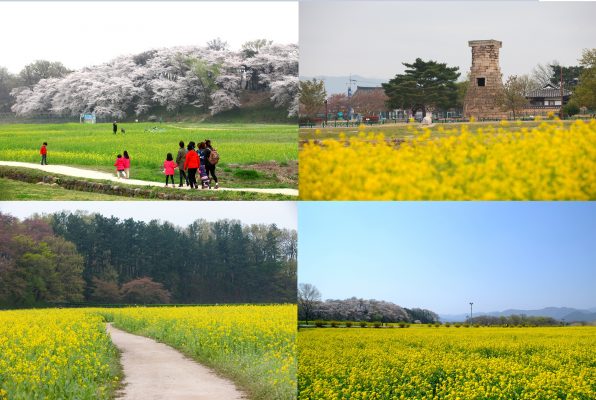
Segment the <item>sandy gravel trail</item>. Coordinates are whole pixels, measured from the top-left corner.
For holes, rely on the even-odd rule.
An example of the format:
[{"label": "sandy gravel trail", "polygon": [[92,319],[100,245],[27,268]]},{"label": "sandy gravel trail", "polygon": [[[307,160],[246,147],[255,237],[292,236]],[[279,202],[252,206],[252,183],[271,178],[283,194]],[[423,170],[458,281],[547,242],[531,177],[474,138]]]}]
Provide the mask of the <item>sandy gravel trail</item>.
[{"label": "sandy gravel trail", "polygon": [[124,387],[116,398],[126,400],[238,400],[247,398],[235,386],[232,382],[219,377],[209,369],[187,358],[177,351],[166,345],[145,337],[134,335],[117,329],[108,324],[106,328],[111,337],[112,341],[122,353],[121,359],[124,375]]},{"label": "sandy gravel trail", "polygon": [[[129,179],[123,179],[117,178],[114,174],[86,169],[72,167],[61,165],[43,165],[32,163],[28,163],[12,161],[0,161],[0,165],[34,169],[47,171],[47,172],[81,178],[106,180],[130,185],[163,187],[165,182],[158,182]],[[292,196],[298,196],[298,190],[287,188],[270,189],[262,188],[225,188],[221,187],[217,190],[231,191],[250,192],[272,194],[280,194]],[[176,187],[171,190],[188,190],[188,187],[185,186],[181,188]]]}]

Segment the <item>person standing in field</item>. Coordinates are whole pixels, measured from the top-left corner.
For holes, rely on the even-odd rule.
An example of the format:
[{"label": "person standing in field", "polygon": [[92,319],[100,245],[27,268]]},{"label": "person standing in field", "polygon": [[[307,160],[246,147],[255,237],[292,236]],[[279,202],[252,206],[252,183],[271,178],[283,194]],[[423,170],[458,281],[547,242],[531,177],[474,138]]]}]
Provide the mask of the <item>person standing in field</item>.
[{"label": "person standing in field", "polygon": [[215,189],[219,188],[217,175],[216,177],[215,172],[215,167],[219,160],[219,155],[216,149],[213,148],[209,139],[206,139],[205,142],[206,147],[204,151],[205,166],[207,172],[207,176],[211,175],[211,176],[215,182]]},{"label": "person standing in field", "polygon": [[41,161],[41,165],[47,165],[47,142],[43,142],[43,143],[40,149]]},{"label": "person standing in field", "polygon": [[123,152],[124,166],[124,170],[125,178],[128,179],[129,179],[130,171],[130,158],[128,153],[125,149]]},{"label": "person standing in field", "polygon": [[187,186],[189,186],[189,181],[187,176],[185,172],[185,167],[184,167],[187,151],[185,148],[184,142],[180,140],[179,145],[179,149],[177,155],[176,160],[179,170],[179,187],[183,187],[183,178]]},{"label": "person standing in field", "polygon": [[188,177],[189,183],[192,188],[198,189],[198,187],[196,179],[196,175],[197,171],[200,166],[200,162],[199,157],[197,153],[194,149],[195,149],[195,142],[191,141],[187,147],[187,151],[185,160],[184,165],[184,169],[188,171]]},{"label": "person standing in field", "polygon": [[113,134],[117,134],[118,128],[117,123],[118,122],[114,121],[113,126]]},{"label": "person standing in field", "polygon": [[117,157],[116,161],[114,164],[114,165],[116,168],[117,176],[118,178],[125,177],[124,168],[124,159],[121,154],[118,154]]},{"label": "person standing in field", "polygon": [[169,178],[170,178],[172,183],[172,187],[175,187],[174,177],[175,169],[179,166],[173,161],[173,157],[171,153],[167,153],[166,159],[163,164],[164,168],[164,173],[166,176],[166,182],[165,186],[167,187]]}]

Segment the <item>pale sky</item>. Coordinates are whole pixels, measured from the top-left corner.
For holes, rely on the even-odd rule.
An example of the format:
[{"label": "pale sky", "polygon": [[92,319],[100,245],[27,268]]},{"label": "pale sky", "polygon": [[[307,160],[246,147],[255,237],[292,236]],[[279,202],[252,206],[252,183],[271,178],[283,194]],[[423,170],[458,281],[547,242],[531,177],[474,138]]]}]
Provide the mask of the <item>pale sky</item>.
[{"label": "pale sky", "polygon": [[5,201],[0,203],[0,212],[8,214],[23,219],[35,214],[82,210],[107,216],[114,216],[121,219],[131,218],[147,222],[156,219],[169,222],[182,227],[187,226],[197,219],[201,218],[211,222],[221,219],[236,219],[245,224],[270,224],[275,223],[279,228],[297,229],[297,216],[296,203],[288,201],[262,201],[252,202],[248,201],[238,202],[233,201],[211,202],[158,201],[152,202],[124,202],[74,201],[70,202],[52,201]]},{"label": "pale sky", "polygon": [[219,37],[230,44],[232,50],[238,50],[245,41],[266,38],[280,44],[298,43],[298,2],[259,2],[240,1],[208,2],[141,1],[35,2],[0,2],[0,64],[13,73],[17,73],[27,64],[39,59],[62,62],[68,68],[75,69],[107,62],[120,55],[139,53],[154,48],[190,45],[203,45],[209,40]]},{"label": "pale sky", "polygon": [[503,75],[530,73],[535,66],[557,60],[563,65],[576,65],[583,48],[596,48],[596,2],[574,2],[501,1],[497,2],[481,1],[384,1],[380,2],[368,1],[308,1],[300,4],[300,75],[308,77],[317,76],[342,76],[356,74],[369,78],[389,79],[404,71],[403,62],[412,63],[417,57],[445,62],[450,66],[459,66],[463,76],[470,70],[471,50],[468,46],[469,40],[494,39],[503,42],[500,54],[500,64]]}]

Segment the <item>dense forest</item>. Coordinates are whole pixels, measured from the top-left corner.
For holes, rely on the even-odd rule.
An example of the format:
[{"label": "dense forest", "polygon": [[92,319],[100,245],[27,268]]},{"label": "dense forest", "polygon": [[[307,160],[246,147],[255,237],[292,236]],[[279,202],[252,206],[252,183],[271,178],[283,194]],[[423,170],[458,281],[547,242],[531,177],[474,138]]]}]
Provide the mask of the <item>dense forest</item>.
[{"label": "dense forest", "polygon": [[78,116],[82,113],[93,113],[99,118],[118,118],[149,116],[157,107],[175,113],[186,107],[190,107],[200,113],[216,114],[240,107],[240,95],[244,92],[261,92],[266,94],[273,106],[286,109],[289,117],[296,115],[298,110],[298,46],[294,44],[283,45],[264,39],[260,39],[246,42],[238,52],[229,50],[227,43],[218,38],[207,42],[207,46],[194,46],[154,49],[132,55],[124,55],[100,65],[89,66],[73,72],[59,62],[39,60],[26,66],[17,76],[13,75],[0,66],[0,112],[9,109],[18,115],[54,114],[60,116]]},{"label": "dense forest", "polygon": [[297,235],[295,230],[280,229],[274,225],[244,225],[234,220],[222,220],[211,222],[199,219],[182,228],[166,222],[152,221],[147,223],[130,219],[122,220],[95,214],[61,212],[47,216],[33,218],[22,221],[0,212],[0,306],[27,306],[62,303],[269,303],[296,302],[296,286]]}]

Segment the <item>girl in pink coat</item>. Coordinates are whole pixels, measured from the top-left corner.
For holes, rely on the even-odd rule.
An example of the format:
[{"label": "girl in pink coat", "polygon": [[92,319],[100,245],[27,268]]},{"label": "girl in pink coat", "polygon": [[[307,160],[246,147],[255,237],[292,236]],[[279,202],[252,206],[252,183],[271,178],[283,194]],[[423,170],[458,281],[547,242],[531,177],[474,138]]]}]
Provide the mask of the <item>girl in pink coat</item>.
[{"label": "girl in pink coat", "polygon": [[174,180],[174,172],[176,167],[177,169],[177,164],[173,161],[173,157],[171,153],[168,153],[163,165],[164,169],[164,173],[166,176],[166,183],[165,185],[167,188],[168,184],[168,178],[171,178],[172,186],[173,187],[175,187]]},{"label": "girl in pink coat", "polygon": [[121,154],[118,154],[115,162],[114,165],[116,167],[117,177],[120,178],[125,178],[125,170],[124,172],[125,166],[124,159]]},{"label": "girl in pink coat", "polygon": [[129,179],[130,173],[130,158],[128,152],[125,150],[124,149],[123,156],[124,167],[125,177],[127,179]]}]

